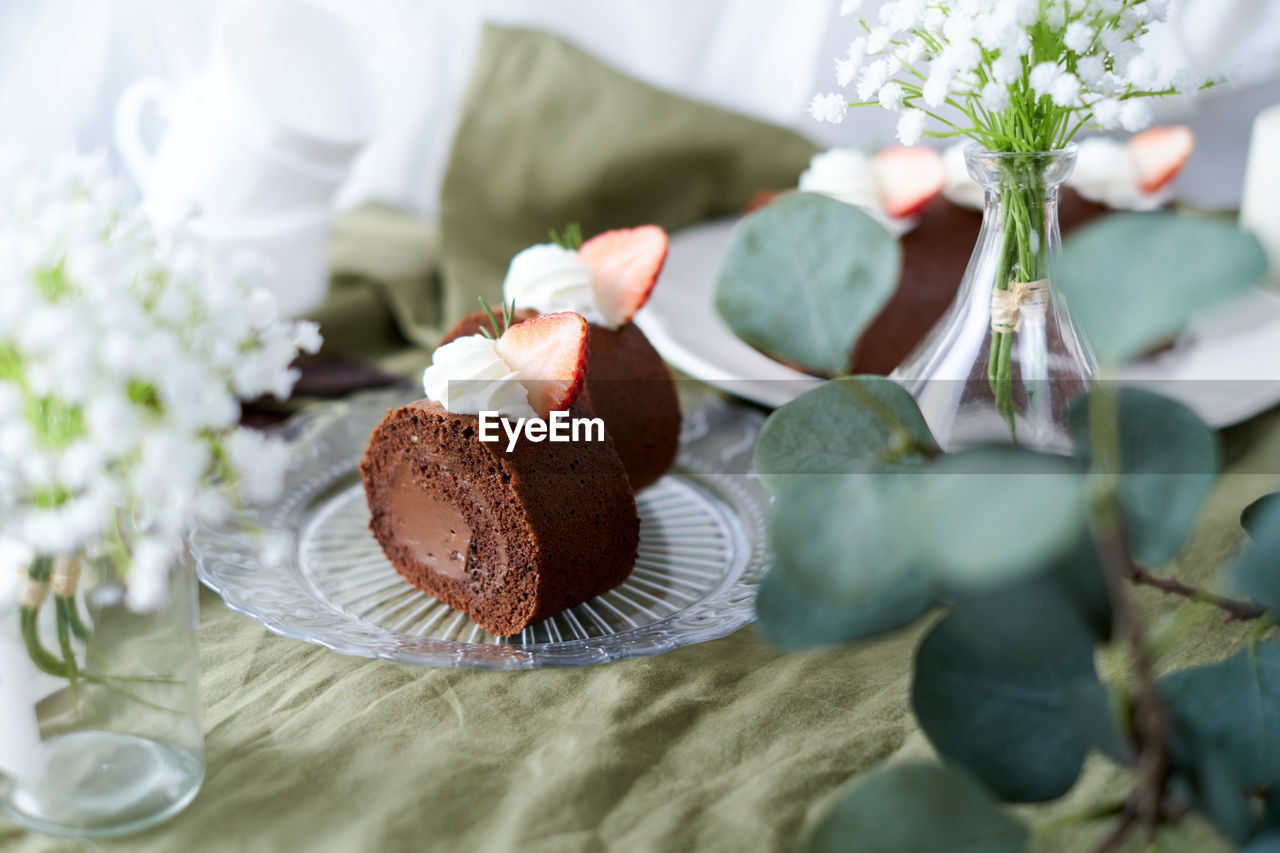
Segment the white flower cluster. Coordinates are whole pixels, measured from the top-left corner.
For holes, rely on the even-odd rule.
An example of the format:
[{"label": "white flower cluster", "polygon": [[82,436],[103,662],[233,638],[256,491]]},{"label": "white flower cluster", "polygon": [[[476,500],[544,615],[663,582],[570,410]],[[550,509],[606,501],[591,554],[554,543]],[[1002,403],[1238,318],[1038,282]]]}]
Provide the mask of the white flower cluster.
[{"label": "white flower cluster", "polygon": [[835,63],[838,86],[856,92],[855,102],[844,93],[815,94],[809,110],[816,120],[839,123],[851,105],[875,105],[901,113],[897,132],[904,145],[918,143],[932,116],[945,130],[968,134],[991,147],[1042,132],[1041,146],[1058,147],[1089,119],[1106,129],[1142,130],[1152,118],[1144,97],[1197,90],[1207,82],[1184,73],[1170,80],[1162,77],[1139,43],[1152,24],[1167,19],[1169,0],[888,0],[871,21],[859,14],[862,0],[843,0],[841,14],[855,16],[864,31]]},{"label": "white flower cluster", "polygon": [[314,324],[279,322],[273,297],[259,285],[258,268],[247,261],[220,261],[180,235],[157,235],[128,205],[126,194],[100,160],[70,157],[41,172],[11,157],[0,164],[0,547],[11,564],[38,554],[127,553],[129,603],[143,609],[158,602],[190,520],[219,518],[231,508],[233,484],[244,501],[270,499],[281,487],[283,458],[280,444],[238,427],[239,401],[269,394],[287,398],[297,377],[289,365],[299,351],[315,352],[321,340]]}]

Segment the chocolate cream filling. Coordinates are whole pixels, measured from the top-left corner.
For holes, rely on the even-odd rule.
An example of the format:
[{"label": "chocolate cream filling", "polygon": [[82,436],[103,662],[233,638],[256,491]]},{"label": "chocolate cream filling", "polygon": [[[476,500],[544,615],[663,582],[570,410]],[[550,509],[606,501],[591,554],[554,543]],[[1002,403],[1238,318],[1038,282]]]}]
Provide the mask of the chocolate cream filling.
[{"label": "chocolate cream filling", "polygon": [[392,532],[397,542],[407,549],[415,559],[434,572],[453,578],[465,578],[470,553],[472,532],[458,508],[428,492],[414,482],[412,475],[412,466],[405,464],[398,467],[386,494]]}]

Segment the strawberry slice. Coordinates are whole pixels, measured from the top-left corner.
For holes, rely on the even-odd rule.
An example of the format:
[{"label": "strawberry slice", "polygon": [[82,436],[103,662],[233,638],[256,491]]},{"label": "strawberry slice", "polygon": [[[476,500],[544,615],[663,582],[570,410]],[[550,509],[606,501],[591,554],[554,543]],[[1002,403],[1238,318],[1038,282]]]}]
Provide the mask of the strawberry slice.
[{"label": "strawberry slice", "polygon": [[527,389],[529,402],[540,417],[546,418],[553,411],[568,409],[577,398],[583,386],[586,368],[588,333],[586,321],[578,314],[571,312],[559,312],[536,316],[507,328],[496,344],[496,351],[510,367],[518,372]]},{"label": "strawberry slice", "polygon": [[1138,171],[1141,190],[1145,193],[1153,193],[1167,186],[1179,173],[1193,152],[1195,144],[1193,132],[1187,126],[1163,126],[1152,128],[1135,135],[1128,142],[1129,151]]},{"label": "strawberry slice", "polygon": [[876,176],[884,212],[896,219],[917,215],[932,201],[942,194],[943,187],[947,187],[947,171],[938,152],[923,146],[899,147],[883,150],[876,155]]},{"label": "strawberry slice", "polygon": [[668,236],[660,226],[646,225],[633,228],[612,230],[600,234],[583,243],[578,253],[578,259],[592,270],[592,287],[598,310],[614,329],[628,322],[647,300],[666,260],[668,249]]},{"label": "strawberry slice", "polygon": [[874,164],[881,203],[888,215],[894,218],[908,217],[919,213],[942,192],[946,184],[946,172],[942,155],[930,148],[917,146],[907,147],[898,146],[884,150],[875,157]]}]

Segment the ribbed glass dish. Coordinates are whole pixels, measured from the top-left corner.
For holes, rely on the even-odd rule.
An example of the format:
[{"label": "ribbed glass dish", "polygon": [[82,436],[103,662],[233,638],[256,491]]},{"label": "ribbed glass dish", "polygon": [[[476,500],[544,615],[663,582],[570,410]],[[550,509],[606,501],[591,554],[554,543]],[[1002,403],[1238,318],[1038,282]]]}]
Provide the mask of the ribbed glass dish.
[{"label": "ribbed glass dish", "polygon": [[751,470],[752,448],[764,415],[704,390],[681,389],[684,417],[679,458],[673,472],[636,495],[641,522],[638,562],[624,585],[509,638],[493,638],[464,615],[409,586],[394,570],[367,528],[369,515],[356,466],[372,430],[388,410],[410,399],[404,391],[371,393],[315,407],[286,425],[292,450],[284,500],[275,506],[251,509],[222,525],[195,529],[190,540],[201,581],[221,595],[230,608],[258,620],[274,633],[327,647],[342,654],[382,658],[412,665],[506,670],[546,667],[576,667],[653,654],[727,635],[753,620],[755,591],[767,563],[763,518],[769,499]]}]

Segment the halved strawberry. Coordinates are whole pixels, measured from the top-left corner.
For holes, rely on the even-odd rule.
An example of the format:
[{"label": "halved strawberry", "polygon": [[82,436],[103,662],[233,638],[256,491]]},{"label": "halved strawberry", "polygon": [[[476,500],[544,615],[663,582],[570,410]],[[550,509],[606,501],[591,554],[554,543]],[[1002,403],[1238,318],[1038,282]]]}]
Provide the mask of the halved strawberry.
[{"label": "halved strawberry", "polygon": [[874,162],[880,200],[889,216],[896,218],[912,216],[920,212],[943,191],[946,184],[946,172],[943,158],[936,150],[922,146],[900,147],[885,149],[875,157]]},{"label": "halved strawberry", "polygon": [[750,213],[767,206],[777,199],[782,194],[780,190],[760,189],[753,193],[746,203],[743,209],[743,213]]},{"label": "halved strawberry", "polygon": [[508,328],[496,343],[496,351],[508,365],[519,373],[528,393],[529,402],[539,416],[545,418],[553,411],[568,409],[578,397],[584,383],[587,355],[588,331],[586,321],[573,311],[538,315]]},{"label": "halved strawberry", "polygon": [[1138,171],[1141,190],[1145,193],[1154,193],[1169,184],[1178,174],[1193,152],[1195,143],[1193,132],[1187,126],[1162,126],[1148,129],[1132,137],[1128,143],[1129,151]]},{"label": "halved strawberry", "polygon": [[628,322],[647,300],[664,265],[668,250],[668,236],[660,226],[645,225],[634,228],[611,230],[598,235],[583,243],[578,253],[578,259],[592,270],[592,287],[598,309],[607,321],[616,328]]}]

